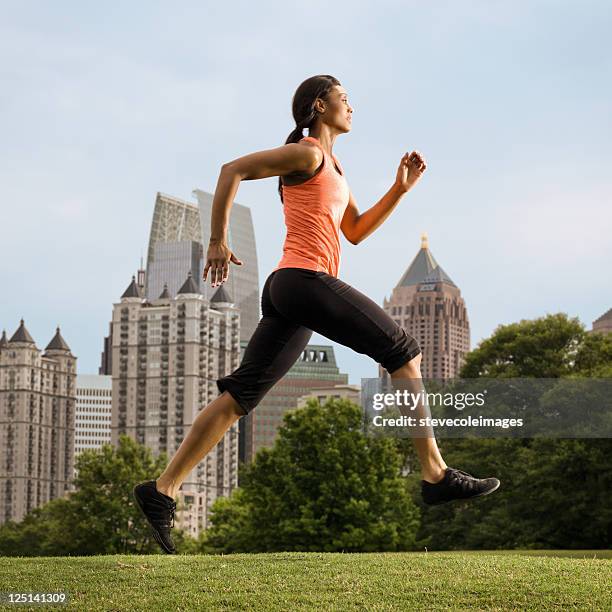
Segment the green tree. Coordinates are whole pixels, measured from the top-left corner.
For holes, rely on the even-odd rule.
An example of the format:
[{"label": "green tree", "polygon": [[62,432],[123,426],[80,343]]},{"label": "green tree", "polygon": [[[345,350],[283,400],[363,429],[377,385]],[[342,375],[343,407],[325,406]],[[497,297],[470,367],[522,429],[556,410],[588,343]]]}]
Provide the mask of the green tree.
[{"label": "green tree", "polygon": [[517,323],[498,326],[491,337],[481,342],[479,347],[467,354],[460,374],[461,378],[475,378],[482,377],[505,378],[533,377],[538,378],[555,378],[568,375],[575,371],[575,360],[586,334],[584,327],[577,318],[570,318],[561,312],[532,320],[523,320]]},{"label": "green tree", "polygon": [[[612,449],[610,439],[448,439],[439,442],[447,464],[481,476],[497,475],[502,483],[500,490],[490,497],[431,508],[422,506],[422,520],[418,542],[433,549],[503,548],[527,547],[596,548],[609,546],[612,502],[612,471],[606,459]],[[460,375],[465,378],[492,377],[540,377],[544,378],[575,377],[610,377],[612,373],[612,336],[586,333],[581,323],[561,313],[537,319],[501,326],[475,350],[468,354]]]},{"label": "green tree", "polygon": [[347,400],[330,400],[322,406],[312,399],[304,408],[290,411],[286,414],[274,447],[260,450],[252,464],[245,469],[241,490],[235,493],[230,500],[219,500],[213,505],[212,526],[208,531],[205,549],[211,552],[260,551],[347,551],[404,550],[413,547],[418,526],[418,512],[410,497],[405,479],[400,476],[400,457],[392,440],[367,438],[362,431],[362,417],[360,407]]},{"label": "green tree", "polygon": [[76,518],[73,506],[68,499],[56,498],[27,514],[21,522],[9,521],[0,527],[0,555],[11,556],[63,556],[71,554],[76,554],[74,545],[71,541],[72,527]]},{"label": "green tree", "polygon": [[[92,550],[89,554],[116,553],[141,553],[159,550],[150,532],[149,526],[132,498],[132,488],[138,482],[155,478],[162,472],[168,460],[165,452],[154,458],[149,448],[124,435],[120,437],[118,446],[104,445],[100,450],[81,454],[78,459],[78,475],[75,480],[76,492],[70,497],[81,515],[77,534],[86,536],[86,541],[80,542],[79,549],[83,551]],[[176,532],[179,540],[181,536],[177,528]]]},{"label": "green tree", "polygon": [[212,506],[211,522],[213,526],[201,534],[200,551],[208,553],[222,552],[228,554],[249,551],[258,549],[252,543],[257,541],[256,527],[250,519],[250,506],[243,487],[237,489],[228,497],[217,498]]},{"label": "green tree", "polygon": [[[125,436],[120,436],[118,448],[105,444],[98,450],[85,451],[78,456],[76,463],[78,475],[75,481],[76,490],[67,498],[55,499],[28,514],[21,523],[9,522],[0,527],[0,554],[28,556],[59,555],[82,555],[159,552],[159,548],[152,535],[146,521],[135,504],[132,495],[132,488],[137,482],[157,478],[168,461],[164,452],[154,459],[150,449]],[[173,536],[182,551],[189,547],[191,538],[178,528]]]},{"label": "green tree", "polygon": [[581,376],[595,378],[612,378],[612,334],[590,333],[584,336],[577,352],[574,366],[575,368],[575,373]]}]

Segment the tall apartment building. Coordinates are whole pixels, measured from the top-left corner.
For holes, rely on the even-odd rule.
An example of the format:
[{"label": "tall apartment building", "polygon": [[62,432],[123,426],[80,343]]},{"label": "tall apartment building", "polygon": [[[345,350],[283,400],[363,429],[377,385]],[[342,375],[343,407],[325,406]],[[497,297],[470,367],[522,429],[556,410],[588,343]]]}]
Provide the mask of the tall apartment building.
[{"label": "tall apartment building", "polygon": [[284,377],[276,383],[259,404],[250,414],[240,419],[245,423],[244,429],[245,435],[244,461],[251,462],[259,448],[273,446],[278,428],[282,424],[284,415],[288,410],[297,408],[299,398],[307,394],[314,388],[320,389],[348,383],[348,375],[340,372],[336,362],[333,346],[309,344]]},{"label": "tall apartment building", "polygon": [[[464,361],[464,356],[470,349],[470,328],[467,310],[460,290],[436,261],[429,249],[427,234],[422,234],[420,249],[394,289],[389,299],[384,299],[383,309],[401,326],[418,341],[423,353],[421,368],[423,378],[443,379],[457,376]],[[379,377],[389,376],[385,370],[379,365]]]},{"label": "tall apartment building", "polygon": [[[198,289],[206,299],[210,299],[214,290],[209,283],[204,283],[202,277],[210,236],[210,226],[213,198],[213,194],[197,189],[193,191],[199,205],[158,192],[155,202],[148,249],[147,266],[144,294],[149,301],[155,299],[166,285],[171,298],[175,296],[189,271]],[[257,254],[254,229],[250,209],[234,202],[231,208],[227,236],[229,247],[243,262],[241,266],[231,264],[231,272],[225,285],[235,304],[240,310],[240,340],[241,356],[260,319],[260,305]],[[105,349],[102,356],[101,374],[110,373],[112,368],[109,352],[112,341],[110,334],[105,340]],[[240,446],[244,450],[245,440],[245,424],[242,418],[239,422]]]},{"label": "tall apartment building", "polygon": [[[98,371],[99,375],[111,376],[113,371],[112,362],[112,357],[113,353],[112,348],[113,344],[112,331],[113,326],[111,321],[109,324],[109,332],[108,336],[104,337],[103,346],[103,350],[101,356],[101,364]],[[146,272],[142,265],[142,257],[141,260],[141,265],[137,272],[135,280],[139,293],[144,296],[145,290],[145,284]]]},{"label": "tall apartment building", "polygon": [[[118,303],[113,306],[112,329],[112,443],[116,446],[120,434],[126,434],[150,448],[155,455],[165,452],[172,457],[199,411],[219,395],[215,380],[238,367],[240,352],[240,314],[223,286],[219,287],[209,302],[200,292],[190,271],[175,297],[171,297],[166,287],[156,300],[145,300],[141,288],[134,277]],[[185,524],[190,514],[177,514],[177,524],[188,529],[194,535],[207,526],[209,507],[218,496],[228,495],[237,485],[238,445],[238,423],[235,423],[216,446],[186,478],[179,497],[192,499],[191,519]]]},{"label": "tall apartment building", "polygon": [[[96,450],[101,448],[103,444],[111,443],[112,390],[112,377],[108,375],[100,375],[78,374],[76,382],[77,391],[76,400],[75,435],[75,459],[85,450]],[[75,478],[78,473],[75,467]]]},{"label": "tall apartment building", "polygon": [[22,319],[18,328],[9,341],[5,331],[0,339],[0,524],[10,520],[19,522],[32,510],[55,498],[63,497],[73,489],[74,429],[76,394],[76,358],[61,335],[59,327],[43,353],[36,345]]}]

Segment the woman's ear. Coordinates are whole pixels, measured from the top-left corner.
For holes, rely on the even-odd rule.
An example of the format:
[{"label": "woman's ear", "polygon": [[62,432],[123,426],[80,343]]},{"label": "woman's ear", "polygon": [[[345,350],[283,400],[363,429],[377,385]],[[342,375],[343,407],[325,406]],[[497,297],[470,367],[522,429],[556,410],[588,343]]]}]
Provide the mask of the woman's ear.
[{"label": "woman's ear", "polygon": [[320,98],[315,99],[314,108],[318,113],[322,113],[321,114],[325,112],[325,106],[324,101]]}]

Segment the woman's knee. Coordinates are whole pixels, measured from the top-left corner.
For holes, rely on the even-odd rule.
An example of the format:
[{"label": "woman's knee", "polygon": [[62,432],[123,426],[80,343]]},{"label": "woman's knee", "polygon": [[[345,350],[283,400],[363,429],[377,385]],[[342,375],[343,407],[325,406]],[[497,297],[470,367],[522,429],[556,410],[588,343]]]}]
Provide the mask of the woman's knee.
[{"label": "woman's knee", "polygon": [[420,368],[422,357],[422,353],[419,353],[407,361],[401,366],[389,374],[393,377],[420,378],[421,374]]}]

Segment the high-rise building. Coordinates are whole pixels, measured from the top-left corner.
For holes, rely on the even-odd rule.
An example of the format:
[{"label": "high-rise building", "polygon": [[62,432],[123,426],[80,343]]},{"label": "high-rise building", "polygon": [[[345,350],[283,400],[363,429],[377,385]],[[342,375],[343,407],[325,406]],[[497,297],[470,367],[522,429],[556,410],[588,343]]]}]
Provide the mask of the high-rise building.
[{"label": "high-rise building", "polygon": [[146,278],[147,279],[145,292],[148,299],[153,299],[161,294],[166,286],[170,295],[175,297],[188,272],[192,275],[194,282],[200,292],[205,293],[201,277],[203,269],[203,252],[201,243],[186,240],[180,241],[158,242],[152,246],[153,258],[147,267]]},{"label": "high-rise building", "polygon": [[145,296],[149,301],[158,297],[166,285],[171,296],[175,296],[187,275],[190,271],[198,290],[202,293],[201,289],[202,235],[198,208],[192,203],[158,192],[155,200],[148,247],[145,286]]},{"label": "high-rise building", "polygon": [[[211,230],[210,226],[213,200],[213,194],[197,189],[193,191],[199,206],[184,200],[159,193],[156,197],[148,249],[145,295],[148,300],[153,300],[158,296],[164,286],[168,287],[169,295],[173,297],[186,276],[190,271],[198,290],[209,300],[214,289],[202,280]],[[233,203],[230,213],[227,236],[229,247],[243,263],[239,266],[230,263],[230,272],[225,286],[240,311],[240,341],[241,357],[260,320],[260,305],[257,255],[254,229],[250,209],[237,203]],[[108,348],[112,343],[110,335],[106,338],[100,373],[110,373]],[[239,419],[240,447],[244,450],[246,433],[244,419]]]},{"label": "high-rise building", "polygon": [[[421,239],[421,248],[393,290],[389,299],[384,299],[383,309],[420,344],[422,352],[421,371],[423,378],[443,379],[458,376],[465,355],[470,349],[470,326],[466,307],[460,290],[436,261],[429,249],[427,234],[422,234]],[[379,377],[389,376],[386,371],[379,365]]]},{"label": "high-rise building", "polygon": [[[260,319],[259,280],[255,235],[251,212],[248,207],[235,203],[231,207],[228,231],[228,243],[229,247],[243,263],[240,265],[230,264],[230,272],[226,286],[241,314],[241,341],[244,348],[254,332]],[[213,194],[197,189],[193,192],[198,201],[202,232],[203,253],[205,258],[209,243],[211,230],[210,226],[213,200]],[[209,282],[206,290],[210,288]]]},{"label": "high-rise building", "polygon": [[[108,375],[98,375],[78,374],[76,382],[77,395],[76,400],[75,436],[75,458],[85,450],[96,450],[101,448],[103,444],[111,443],[112,384],[112,377]],[[75,467],[75,478],[78,473]]]},{"label": "high-rise building", "polygon": [[19,522],[32,510],[56,498],[64,496],[73,489],[74,435],[76,392],[76,358],[61,335],[59,327],[43,353],[37,347],[22,319],[18,328],[9,341],[4,331],[0,342],[0,524],[10,520]]},{"label": "high-rise building", "polygon": [[[118,303],[114,305],[112,321],[112,443],[116,445],[120,434],[126,434],[150,448],[155,455],[165,451],[169,457],[174,454],[199,411],[219,395],[216,380],[237,368],[240,354],[240,315],[225,287],[220,286],[210,300],[203,298],[190,272],[174,298],[165,287],[158,299],[147,301],[134,277]],[[196,535],[201,528],[206,528],[210,506],[218,496],[229,495],[237,485],[238,447],[238,423],[235,423],[211,452],[188,475],[179,494],[179,498],[189,497],[196,505],[191,511],[191,523],[183,525],[189,514],[177,513],[177,523]]]},{"label": "high-rise building", "polygon": [[[112,360],[113,351],[112,350],[113,343],[112,332],[113,327],[112,320],[109,324],[109,334],[104,338],[102,355],[101,356],[101,364],[98,371],[99,375],[111,376],[113,371]],[[136,284],[139,294],[144,296],[145,292],[146,272],[143,268],[141,259],[141,264],[136,276],[133,279]]]},{"label": "high-rise building", "polygon": [[[198,290],[206,299],[210,299],[214,290],[209,283],[203,283],[202,276],[209,241],[213,194],[196,189],[193,193],[198,201],[198,206],[191,202],[158,192],[155,201],[147,254],[146,275],[144,269],[139,269],[137,283],[144,288],[144,297],[150,301],[156,299],[165,286],[172,298],[176,295],[186,276],[190,272]],[[241,348],[244,349],[257,326],[260,318],[259,285],[256,244],[251,214],[249,207],[234,203],[231,210],[228,231],[228,244],[243,263],[240,267],[231,263],[231,272],[225,285],[241,313]],[[105,337],[99,374],[111,375],[112,367],[112,338],[109,330],[109,335]]]},{"label": "high-rise building", "polygon": [[[198,201],[198,206],[184,200],[160,193],[156,196],[148,248],[145,289],[145,295],[148,300],[154,300],[167,284],[170,296],[174,296],[190,271],[199,292],[209,300],[214,289],[201,280],[210,237],[210,225],[213,195],[196,188],[193,193]],[[260,317],[258,269],[254,230],[250,209],[235,202],[230,212],[228,231],[228,245],[242,262],[241,266],[231,264],[231,271],[225,285],[241,314],[241,341],[245,347],[258,324]]]},{"label": "high-rise building", "polygon": [[607,312],[602,315],[593,322],[591,332],[606,334],[612,333],[612,307]]},{"label": "high-rise building", "polygon": [[282,424],[284,415],[288,410],[297,408],[298,399],[310,392],[314,388],[320,389],[348,383],[348,375],[340,372],[337,366],[333,346],[309,344],[284,377],[277,382],[250,414],[240,419],[244,424],[244,454],[240,459],[250,463],[260,448],[272,446],[276,438],[278,428]]}]

